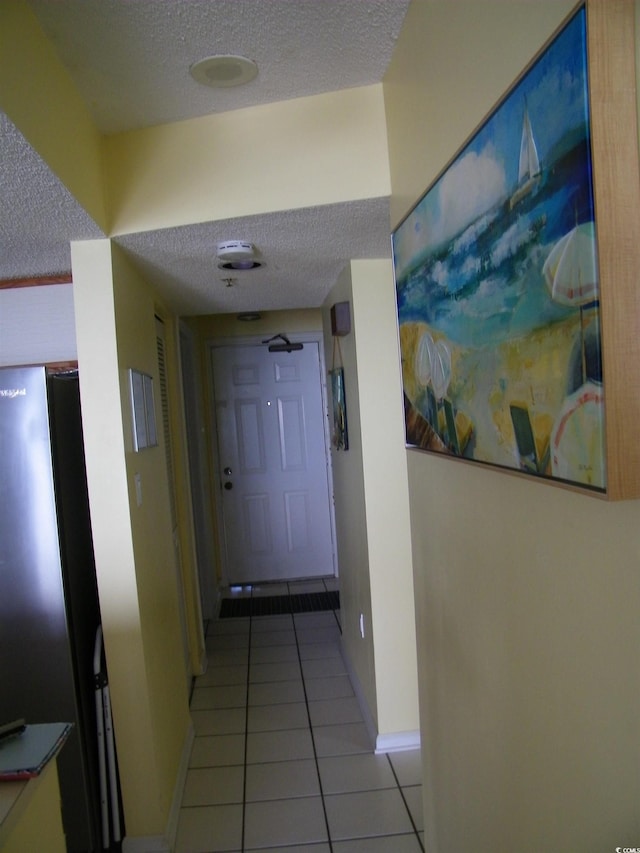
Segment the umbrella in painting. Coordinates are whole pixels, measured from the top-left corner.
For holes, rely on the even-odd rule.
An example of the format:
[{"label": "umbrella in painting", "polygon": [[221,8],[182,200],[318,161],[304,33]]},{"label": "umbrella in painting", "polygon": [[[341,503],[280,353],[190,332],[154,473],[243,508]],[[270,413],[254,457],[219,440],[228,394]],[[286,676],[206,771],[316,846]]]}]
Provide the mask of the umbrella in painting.
[{"label": "umbrella in painting", "polygon": [[432,360],[432,381],[436,398],[439,400],[445,396],[451,379],[451,355],[447,346],[443,340],[439,340],[435,345],[435,349]]},{"label": "umbrella in painting", "polygon": [[438,415],[439,403],[446,394],[451,378],[451,356],[446,343],[442,340],[435,342],[430,332],[426,332],[421,336],[416,350],[414,366],[416,379],[426,390],[427,398],[427,418],[436,432],[440,433],[440,427]]},{"label": "umbrella in painting", "polygon": [[595,230],[593,220],[576,226],[559,240],[552,249],[543,266],[543,273],[552,298],[555,302],[568,306],[580,307],[580,326],[583,372],[583,383],[586,379],[585,352],[584,340],[583,311],[585,306],[598,300],[598,278],[596,252]]},{"label": "umbrella in painting", "polygon": [[434,392],[437,399],[442,399],[446,393],[451,377],[451,356],[447,345],[442,339],[435,343],[431,334],[426,331],[421,337],[416,351],[415,362],[415,372],[417,380],[425,388],[431,383]]},{"label": "umbrella in painting", "polygon": [[600,385],[592,382],[587,382],[565,399],[559,413],[551,435],[551,465],[553,476],[603,489],[605,485],[603,430],[604,406],[603,390]]},{"label": "umbrella in painting", "polygon": [[579,306],[598,299],[598,282],[594,223],[590,221],[575,227],[557,242],[546,259],[543,270],[553,300],[561,304]]},{"label": "umbrella in painting", "polygon": [[417,381],[424,387],[428,385],[431,379],[432,373],[432,354],[435,349],[435,344],[431,335],[426,331],[420,338],[416,351],[415,360],[415,373]]}]

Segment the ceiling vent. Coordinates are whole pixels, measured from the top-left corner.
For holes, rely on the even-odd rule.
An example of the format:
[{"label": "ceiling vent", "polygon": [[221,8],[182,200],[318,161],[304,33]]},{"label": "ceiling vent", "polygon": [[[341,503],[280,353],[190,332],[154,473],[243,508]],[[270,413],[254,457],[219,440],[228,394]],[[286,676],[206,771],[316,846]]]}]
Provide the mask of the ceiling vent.
[{"label": "ceiling vent", "polygon": [[193,79],[200,84],[216,88],[225,88],[243,85],[252,81],[258,75],[258,69],[256,63],[246,57],[237,55],[215,55],[203,59],[191,65],[189,71]]},{"label": "ceiling vent", "polygon": [[262,262],[257,259],[255,250],[253,244],[243,241],[231,240],[218,243],[217,251],[218,261],[218,267],[222,269],[235,270],[248,270],[257,268],[262,266]]}]

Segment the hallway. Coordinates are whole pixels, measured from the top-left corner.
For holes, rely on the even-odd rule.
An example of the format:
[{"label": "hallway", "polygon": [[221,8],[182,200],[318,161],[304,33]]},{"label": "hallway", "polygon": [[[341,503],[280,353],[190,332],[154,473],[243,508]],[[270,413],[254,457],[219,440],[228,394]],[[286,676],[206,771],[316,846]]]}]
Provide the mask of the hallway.
[{"label": "hallway", "polygon": [[[191,702],[195,737],[178,825],[176,853],[242,853],[253,850],[317,853],[420,853],[423,847],[421,768],[419,750],[375,756],[340,651],[340,610],[322,611],[219,619],[209,625],[207,635],[208,671],[196,681]],[[268,585],[239,595],[269,596],[336,590],[336,582],[332,580]]]}]

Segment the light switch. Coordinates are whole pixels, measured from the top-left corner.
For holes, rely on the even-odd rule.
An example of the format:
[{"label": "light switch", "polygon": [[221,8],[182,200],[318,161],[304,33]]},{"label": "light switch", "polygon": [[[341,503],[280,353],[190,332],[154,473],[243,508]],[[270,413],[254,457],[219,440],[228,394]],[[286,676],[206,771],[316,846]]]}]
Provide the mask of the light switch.
[{"label": "light switch", "polygon": [[136,494],[137,505],[139,508],[142,504],[142,491],[141,476],[139,473],[135,473],[134,478]]}]

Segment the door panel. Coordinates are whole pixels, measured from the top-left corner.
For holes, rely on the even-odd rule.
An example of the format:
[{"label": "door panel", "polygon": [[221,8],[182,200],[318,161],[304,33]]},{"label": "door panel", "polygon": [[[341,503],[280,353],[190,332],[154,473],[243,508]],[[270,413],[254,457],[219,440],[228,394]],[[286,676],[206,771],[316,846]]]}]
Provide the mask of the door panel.
[{"label": "door panel", "polygon": [[229,583],[235,583],[302,578],[334,574],[334,556],[329,479],[318,344],[310,341],[302,350],[289,353],[270,353],[264,345],[223,346],[211,348],[212,358],[220,469],[222,473],[221,500]]},{"label": "door panel", "polygon": [[284,472],[303,471],[307,470],[304,435],[305,431],[304,421],[300,397],[285,399],[279,399],[278,404],[280,446],[282,461],[282,468]]},{"label": "door panel", "polygon": [[262,421],[261,402],[258,398],[250,400],[240,400],[235,402],[240,472],[245,475],[266,473],[266,464],[264,444],[264,429]]},{"label": "door panel", "polygon": [[310,517],[307,493],[297,492],[285,494],[285,519],[289,552],[299,551],[303,552],[311,548],[312,542],[312,534],[310,526]]}]

